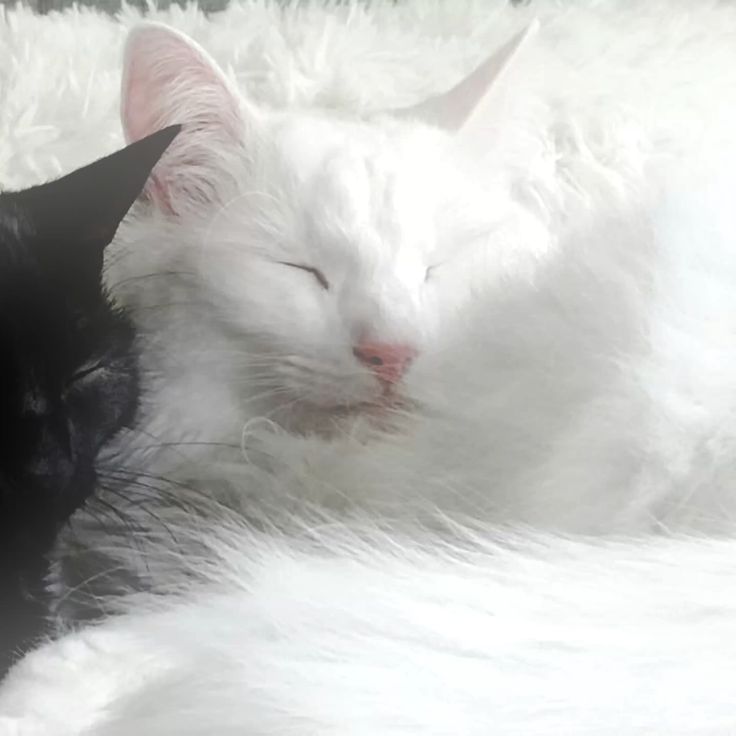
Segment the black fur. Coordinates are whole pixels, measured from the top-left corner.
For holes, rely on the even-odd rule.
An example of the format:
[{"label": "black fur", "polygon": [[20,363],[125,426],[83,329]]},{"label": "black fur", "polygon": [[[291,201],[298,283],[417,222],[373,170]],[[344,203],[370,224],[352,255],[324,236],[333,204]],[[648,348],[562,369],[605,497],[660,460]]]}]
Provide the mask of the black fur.
[{"label": "black fur", "polygon": [[58,180],[20,192],[0,194],[0,675],[45,630],[47,557],[62,526],[96,489],[95,462],[99,450],[134,417],[138,392],[133,328],[124,315],[111,305],[101,285],[103,251],[142,188],[154,164],[178,132],[175,125]]}]

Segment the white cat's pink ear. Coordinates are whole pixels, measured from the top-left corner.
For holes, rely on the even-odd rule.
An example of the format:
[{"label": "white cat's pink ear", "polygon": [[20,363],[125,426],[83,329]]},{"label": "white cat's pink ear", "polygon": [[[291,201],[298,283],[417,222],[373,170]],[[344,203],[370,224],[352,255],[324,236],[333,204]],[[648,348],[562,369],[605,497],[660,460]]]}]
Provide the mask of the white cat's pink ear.
[{"label": "white cat's pink ear", "polygon": [[397,116],[418,120],[454,132],[464,131],[483,126],[487,116],[493,114],[493,97],[500,81],[513,66],[539,29],[539,22],[535,20],[514,37],[450,90],[409,108],[398,111]]},{"label": "white cat's pink ear", "polygon": [[209,202],[214,196],[218,164],[227,148],[240,143],[244,125],[239,97],[217,65],[204,50],[184,35],[162,24],[146,23],[136,27],[130,32],[125,46],[121,101],[121,116],[126,140],[135,141],[171,124],[180,124],[183,130],[156,168],[145,191],[160,208],[175,213],[192,204]]}]

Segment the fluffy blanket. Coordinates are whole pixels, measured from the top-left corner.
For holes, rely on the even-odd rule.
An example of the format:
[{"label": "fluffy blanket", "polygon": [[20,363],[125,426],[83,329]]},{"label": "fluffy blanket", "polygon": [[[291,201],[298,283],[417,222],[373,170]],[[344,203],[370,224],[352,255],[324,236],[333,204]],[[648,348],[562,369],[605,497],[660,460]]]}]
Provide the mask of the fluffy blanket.
[{"label": "fluffy blanket", "polygon": [[[229,70],[254,99],[275,107],[313,104],[362,110],[387,108],[413,102],[452,84],[510,35],[508,14],[499,18],[507,3],[472,0],[445,2],[438,0],[395,4],[389,0],[370,3],[296,3],[284,9],[280,3],[259,0],[232,4],[225,12],[207,15],[193,5],[145,13],[145,19],[165,22],[191,35]],[[6,8],[0,19],[0,188],[18,187],[66,171],[122,145],[122,133],[118,118],[121,47],[128,29],[143,19],[140,10],[127,6],[114,18],[82,6],[41,16],[22,7]],[[533,18],[531,11],[519,9],[520,14]]]}]

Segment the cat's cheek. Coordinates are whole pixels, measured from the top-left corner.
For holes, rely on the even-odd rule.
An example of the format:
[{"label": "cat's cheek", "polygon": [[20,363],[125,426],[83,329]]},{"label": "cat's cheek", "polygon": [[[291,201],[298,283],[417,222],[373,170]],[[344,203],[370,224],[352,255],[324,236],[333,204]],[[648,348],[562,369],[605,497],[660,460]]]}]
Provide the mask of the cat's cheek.
[{"label": "cat's cheek", "polygon": [[418,300],[417,315],[417,331],[418,339],[422,347],[431,347],[453,311],[453,285],[451,279],[444,273],[432,273],[429,279],[424,283]]},{"label": "cat's cheek", "polygon": [[297,276],[279,280],[271,285],[270,289],[260,290],[260,303],[254,306],[250,319],[256,326],[265,328],[265,332],[272,334],[275,339],[284,339],[296,345],[327,341],[328,345],[334,338],[335,308],[331,294],[318,286],[308,274],[297,273]]},{"label": "cat's cheek", "polygon": [[115,371],[103,371],[104,375],[98,375],[71,388],[66,394],[66,404],[71,422],[73,426],[78,450],[87,455],[95,455],[99,450],[135,412],[135,378],[129,374],[117,375]]}]

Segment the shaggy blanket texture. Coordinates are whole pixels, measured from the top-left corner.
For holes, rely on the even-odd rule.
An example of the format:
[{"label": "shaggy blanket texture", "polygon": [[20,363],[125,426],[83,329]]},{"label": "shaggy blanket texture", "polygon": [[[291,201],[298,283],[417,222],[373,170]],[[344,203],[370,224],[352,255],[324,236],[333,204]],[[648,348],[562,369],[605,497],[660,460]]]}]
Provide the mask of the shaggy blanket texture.
[{"label": "shaggy blanket texture", "polygon": [[[467,0],[458,3],[430,0],[397,5],[392,2],[360,3],[300,3],[285,11],[278,3],[261,1],[233,4],[226,12],[207,15],[194,5],[144,13],[128,5],[114,18],[83,6],[41,16],[24,7],[8,8],[0,18],[0,188],[20,187],[59,174],[116,148],[123,143],[118,111],[122,43],[129,28],[144,19],[164,22],[184,31],[208,49],[253,99],[270,106],[313,105],[361,110],[382,109],[408,104],[451,85],[509,36],[508,15],[501,24],[497,17],[506,4]],[[532,19],[533,13],[524,7],[517,12]]]}]

